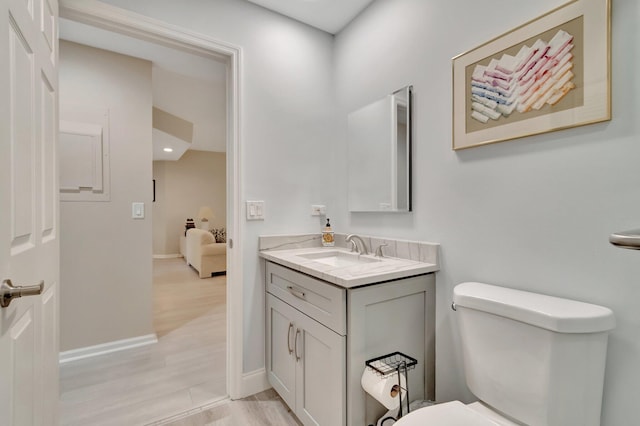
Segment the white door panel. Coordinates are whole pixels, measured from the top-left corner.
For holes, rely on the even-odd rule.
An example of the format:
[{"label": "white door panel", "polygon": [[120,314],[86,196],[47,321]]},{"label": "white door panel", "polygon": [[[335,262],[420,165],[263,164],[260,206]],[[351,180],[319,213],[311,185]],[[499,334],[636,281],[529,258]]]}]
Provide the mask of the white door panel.
[{"label": "white door panel", "polygon": [[294,309],[268,293],[267,308],[267,318],[268,336],[267,349],[268,353],[267,360],[267,371],[270,383],[278,392],[287,405],[295,411],[295,355],[293,349],[295,334],[295,325],[293,317],[295,313]]},{"label": "white door panel", "polygon": [[33,208],[34,188],[32,175],[35,168],[35,158],[33,154],[35,141],[34,80],[34,56],[31,48],[13,21],[10,26],[9,36],[10,50],[9,64],[10,68],[10,127],[11,133],[9,141],[10,147],[10,162],[11,178],[10,183],[11,229],[11,254],[15,255],[33,247],[34,243],[33,227]]},{"label": "white door panel", "polygon": [[57,220],[57,208],[58,200],[57,196],[58,191],[57,186],[58,181],[57,176],[57,163],[45,159],[56,158],[56,147],[55,142],[57,139],[57,101],[56,92],[54,86],[46,75],[42,73],[41,78],[41,111],[43,119],[42,121],[43,125],[40,140],[41,157],[42,159],[40,167],[41,171],[41,216],[40,229],[43,244],[57,237],[55,232]]},{"label": "white door panel", "polygon": [[304,425],[344,425],[346,417],[345,407],[346,377],[346,337],[339,334],[301,313],[297,321],[297,325],[301,331],[300,341],[296,349],[300,359],[297,363],[296,386],[296,414]]},{"label": "white door panel", "polygon": [[[32,310],[25,311],[8,331],[9,337],[10,356],[9,360],[13,370],[13,378],[14,384],[12,394],[8,394],[8,398],[11,403],[10,410],[13,411],[13,424],[18,425],[30,425],[34,424],[34,397],[36,392],[35,379],[33,372],[35,363],[36,343],[36,335]],[[27,376],[28,380],[16,380]]]},{"label": "white door panel", "polygon": [[0,0],[1,21],[0,26],[0,164],[0,282],[9,278],[15,286],[35,285],[42,279],[45,283],[43,294],[13,299],[9,306],[0,309],[0,425],[57,425],[59,328],[58,317],[59,295],[58,189],[56,149],[58,127],[57,96],[57,17],[58,5],[56,0]]}]

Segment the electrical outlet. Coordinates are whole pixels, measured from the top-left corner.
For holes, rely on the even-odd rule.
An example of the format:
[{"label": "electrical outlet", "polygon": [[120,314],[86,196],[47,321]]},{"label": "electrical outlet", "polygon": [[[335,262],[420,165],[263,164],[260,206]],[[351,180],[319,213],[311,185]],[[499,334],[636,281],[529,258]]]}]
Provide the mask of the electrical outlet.
[{"label": "electrical outlet", "polygon": [[326,206],[324,205],[312,205],[311,208],[311,215],[314,216],[322,216],[326,215]]}]

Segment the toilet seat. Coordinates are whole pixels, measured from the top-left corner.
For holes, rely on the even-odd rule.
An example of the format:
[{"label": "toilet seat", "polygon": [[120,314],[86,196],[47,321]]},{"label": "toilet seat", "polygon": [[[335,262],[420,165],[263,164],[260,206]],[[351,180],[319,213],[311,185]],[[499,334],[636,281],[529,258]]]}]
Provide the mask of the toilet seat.
[{"label": "toilet seat", "polygon": [[453,401],[419,409],[408,414],[395,423],[395,426],[424,426],[428,425],[441,426],[500,426],[500,424],[491,420],[459,401]]}]

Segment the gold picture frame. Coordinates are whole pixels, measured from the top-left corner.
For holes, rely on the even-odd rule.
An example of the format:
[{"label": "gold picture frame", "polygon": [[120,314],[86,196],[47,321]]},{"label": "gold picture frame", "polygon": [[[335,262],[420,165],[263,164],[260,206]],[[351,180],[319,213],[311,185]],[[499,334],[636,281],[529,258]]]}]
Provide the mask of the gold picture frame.
[{"label": "gold picture frame", "polygon": [[452,59],[453,73],[453,150],[459,150],[604,121],[611,120],[610,0],[573,0],[531,21]]}]

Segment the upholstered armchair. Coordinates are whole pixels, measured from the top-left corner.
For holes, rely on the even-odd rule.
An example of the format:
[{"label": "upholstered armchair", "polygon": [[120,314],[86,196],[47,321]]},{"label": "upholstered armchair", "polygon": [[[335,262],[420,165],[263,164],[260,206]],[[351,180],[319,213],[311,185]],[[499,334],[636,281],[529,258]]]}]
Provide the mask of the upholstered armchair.
[{"label": "upholstered armchair", "polygon": [[186,262],[199,272],[200,278],[209,278],[213,273],[226,271],[226,243],[217,243],[214,236],[210,231],[194,228],[187,230],[186,241]]}]

